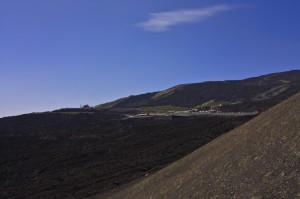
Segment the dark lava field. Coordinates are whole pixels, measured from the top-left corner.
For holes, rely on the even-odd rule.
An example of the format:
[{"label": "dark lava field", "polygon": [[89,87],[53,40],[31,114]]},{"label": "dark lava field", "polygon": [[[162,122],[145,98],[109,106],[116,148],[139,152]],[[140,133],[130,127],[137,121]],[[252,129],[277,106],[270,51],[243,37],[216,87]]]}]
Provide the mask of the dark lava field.
[{"label": "dark lava field", "polygon": [[194,118],[161,119],[155,118],[125,119],[123,115],[106,111],[94,111],[86,113],[62,112],[54,112],[30,114],[0,119],[0,198],[82,198],[101,194],[152,173],[183,157],[221,135],[253,118],[251,117],[244,117],[222,118],[218,117]]}]

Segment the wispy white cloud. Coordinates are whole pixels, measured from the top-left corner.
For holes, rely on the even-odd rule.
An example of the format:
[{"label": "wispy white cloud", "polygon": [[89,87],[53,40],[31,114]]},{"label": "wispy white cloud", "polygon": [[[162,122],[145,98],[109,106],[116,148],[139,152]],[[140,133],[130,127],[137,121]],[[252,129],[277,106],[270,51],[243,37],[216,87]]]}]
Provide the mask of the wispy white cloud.
[{"label": "wispy white cloud", "polygon": [[145,30],[155,32],[162,32],[166,31],[170,29],[170,27],[182,24],[202,21],[217,14],[221,12],[228,11],[236,8],[241,6],[233,5],[217,5],[209,7],[194,9],[186,9],[170,11],[163,12],[157,13],[152,13],[148,15],[150,15],[150,19],[141,23],[137,25]]}]

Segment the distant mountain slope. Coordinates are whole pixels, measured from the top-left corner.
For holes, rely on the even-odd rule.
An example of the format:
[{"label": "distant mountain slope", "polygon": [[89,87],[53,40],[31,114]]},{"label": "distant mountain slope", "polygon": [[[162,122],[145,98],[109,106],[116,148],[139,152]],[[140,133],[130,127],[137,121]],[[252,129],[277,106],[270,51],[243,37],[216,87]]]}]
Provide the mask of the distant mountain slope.
[{"label": "distant mountain slope", "polygon": [[300,198],[300,92],[294,96],[232,131],[223,135],[189,155],[155,174],[146,178],[138,183],[111,196],[111,198]]},{"label": "distant mountain slope", "polygon": [[[274,102],[269,105],[269,103],[265,104],[266,100],[273,99],[277,102],[278,102],[300,91],[300,70],[294,70],[290,71],[277,73],[241,80],[223,81],[214,81],[199,83],[179,85],[163,91],[143,94],[135,96],[131,96],[97,106],[97,108],[124,108],[143,107],[168,105],[186,107],[195,107],[211,101],[213,101],[227,104],[227,106],[233,104],[243,104],[243,108],[254,106],[253,110],[265,106],[268,108],[277,103]],[[282,98],[279,100],[275,100],[278,98]]]}]

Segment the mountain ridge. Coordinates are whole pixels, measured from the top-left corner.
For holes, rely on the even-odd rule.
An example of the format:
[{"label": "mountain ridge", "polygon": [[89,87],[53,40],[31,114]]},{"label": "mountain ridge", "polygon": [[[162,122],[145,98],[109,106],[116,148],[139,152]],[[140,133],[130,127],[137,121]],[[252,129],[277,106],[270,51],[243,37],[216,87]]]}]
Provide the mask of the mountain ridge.
[{"label": "mountain ridge", "polygon": [[240,80],[210,81],[196,83],[180,84],[162,91],[146,93],[138,95],[121,98],[117,100],[96,106],[96,108],[133,108],[150,107],[167,105],[184,107],[193,108],[209,101],[226,102],[228,109],[228,104],[241,102],[245,106],[253,106],[253,109],[261,109],[261,102],[270,99],[275,99],[279,97],[285,92],[286,98],[300,91],[300,70],[292,70],[283,72],[273,73],[256,77],[252,77]]}]

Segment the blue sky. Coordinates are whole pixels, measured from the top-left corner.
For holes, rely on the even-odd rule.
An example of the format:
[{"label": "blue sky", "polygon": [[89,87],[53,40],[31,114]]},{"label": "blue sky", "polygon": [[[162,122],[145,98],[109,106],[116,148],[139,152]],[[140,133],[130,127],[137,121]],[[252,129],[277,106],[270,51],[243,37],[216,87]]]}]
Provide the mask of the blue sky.
[{"label": "blue sky", "polygon": [[300,1],[296,0],[239,0],[150,0],[144,1],[134,0],[0,0],[0,117],[25,113],[51,110],[66,107],[77,107],[81,104],[95,105],[129,95],[162,90],[177,84],[213,80],[238,79],[275,72],[300,68]]}]

